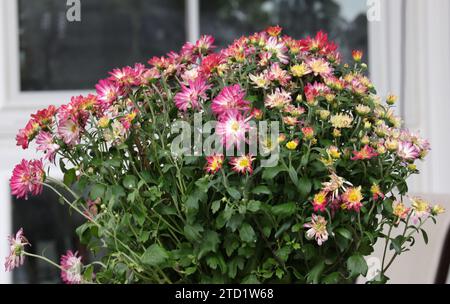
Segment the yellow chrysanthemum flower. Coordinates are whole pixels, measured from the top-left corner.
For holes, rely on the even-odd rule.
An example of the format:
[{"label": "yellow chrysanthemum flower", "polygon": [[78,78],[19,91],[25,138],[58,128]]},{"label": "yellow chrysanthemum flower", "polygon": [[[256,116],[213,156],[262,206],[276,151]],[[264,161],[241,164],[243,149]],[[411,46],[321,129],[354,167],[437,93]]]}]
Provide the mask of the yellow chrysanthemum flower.
[{"label": "yellow chrysanthemum flower", "polygon": [[350,115],[346,114],[338,114],[331,116],[330,121],[330,122],[334,128],[341,129],[346,128],[350,128],[353,121],[353,119]]}]

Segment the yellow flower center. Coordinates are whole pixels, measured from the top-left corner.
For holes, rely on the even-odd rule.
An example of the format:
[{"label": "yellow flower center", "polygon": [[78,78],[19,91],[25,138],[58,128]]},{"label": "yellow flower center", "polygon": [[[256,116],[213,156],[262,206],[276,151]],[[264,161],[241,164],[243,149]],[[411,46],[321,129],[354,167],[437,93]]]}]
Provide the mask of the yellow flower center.
[{"label": "yellow flower center", "polygon": [[240,127],[238,122],[236,121],[231,124],[231,129],[236,132],[238,131]]},{"label": "yellow flower center", "polygon": [[250,163],[248,159],[246,158],[242,158],[244,159],[239,160],[238,165],[241,167],[249,167]]}]

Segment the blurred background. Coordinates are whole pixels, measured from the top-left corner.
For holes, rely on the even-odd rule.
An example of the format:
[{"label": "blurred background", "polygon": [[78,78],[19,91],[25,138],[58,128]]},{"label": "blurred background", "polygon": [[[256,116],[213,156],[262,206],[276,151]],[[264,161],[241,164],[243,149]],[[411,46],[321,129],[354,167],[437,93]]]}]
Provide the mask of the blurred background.
[{"label": "blurred background", "polygon": [[[4,259],[8,251],[6,236],[23,226],[35,252],[43,253],[56,261],[66,248],[82,251],[73,232],[80,220],[68,214],[52,193],[45,192],[40,196],[27,201],[11,199],[8,182],[13,166],[23,158],[33,157],[15,147],[15,133],[24,126],[30,113],[49,104],[57,105],[69,101],[72,95],[86,93],[113,68],[146,61],[153,56],[161,56],[172,50],[177,51],[186,40],[194,41],[202,34],[214,35],[217,46],[225,46],[240,36],[262,30],[271,25],[281,25],[287,34],[300,39],[324,29],[339,46],[345,60],[350,61],[352,49],[363,50],[370,74],[381,97],[393,92],[401,97],[397,110],[405,122],[405,127],[420,130],[422,135],[430,139],[433,150],[421,169],[423,174],[411,180],[410,190],[450,209],[450,187],[447,174],[450,170],[450,137],[448,89],[450,78],[450,1],[446,0],[191,0],[67,0],[2,0],[0,6],[0,257]],[[448,214],[442,217],[437,226],[430,225],[430,242],[427,246],[419,239],[414,251],[404,254],[389,274],[392,283],[448,283],[450,241],[446,241],[450,219]],[[23,267],[11,273],[0,272],[0,283],[60,283],[59,273],[45,264],[29,259]],[[380,253],[376,250],[370,262],[376,266]]]}]

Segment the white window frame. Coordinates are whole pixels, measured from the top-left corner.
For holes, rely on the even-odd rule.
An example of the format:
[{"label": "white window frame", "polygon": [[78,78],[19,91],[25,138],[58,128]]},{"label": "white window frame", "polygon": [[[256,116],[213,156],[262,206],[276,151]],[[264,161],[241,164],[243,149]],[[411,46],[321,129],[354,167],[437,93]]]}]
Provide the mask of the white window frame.
[{"label": "white window frame", "polygon": [[[60,104],[69,100],[71,96],[88,93],[88,90],[63,90],[41,91],[20,91],[20,61],[19,37],[18,32],[19,28],[18,13],[18,0],[2,0],[0,4],[0,16],[4,16],[0,20],[0,30],[1,45],[6,47],[0,47],[0,54],[3,60],[3,70],[8,72],[1,78],[0,87],[4,93],[0,101],[0,109],[4,110],[17,109],[33,109],[52,104]],[[185,0],[185,5],[186,35],[189,41],[195,41],[199,36],[199,0]]]}]

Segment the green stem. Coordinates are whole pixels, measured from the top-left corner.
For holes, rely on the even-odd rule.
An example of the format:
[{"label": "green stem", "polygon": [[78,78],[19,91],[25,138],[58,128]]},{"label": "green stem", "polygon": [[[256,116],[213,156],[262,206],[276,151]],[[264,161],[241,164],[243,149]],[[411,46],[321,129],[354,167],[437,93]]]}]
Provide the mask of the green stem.
[{"label": "green stem", "polygon": [[26,252],[22,252],[24,253],[24,255],[35,258],[40,259],[56,267],[62,271],[63,271],[62,267],[49,259],[43,256],[37,255],[30,253]]}]

